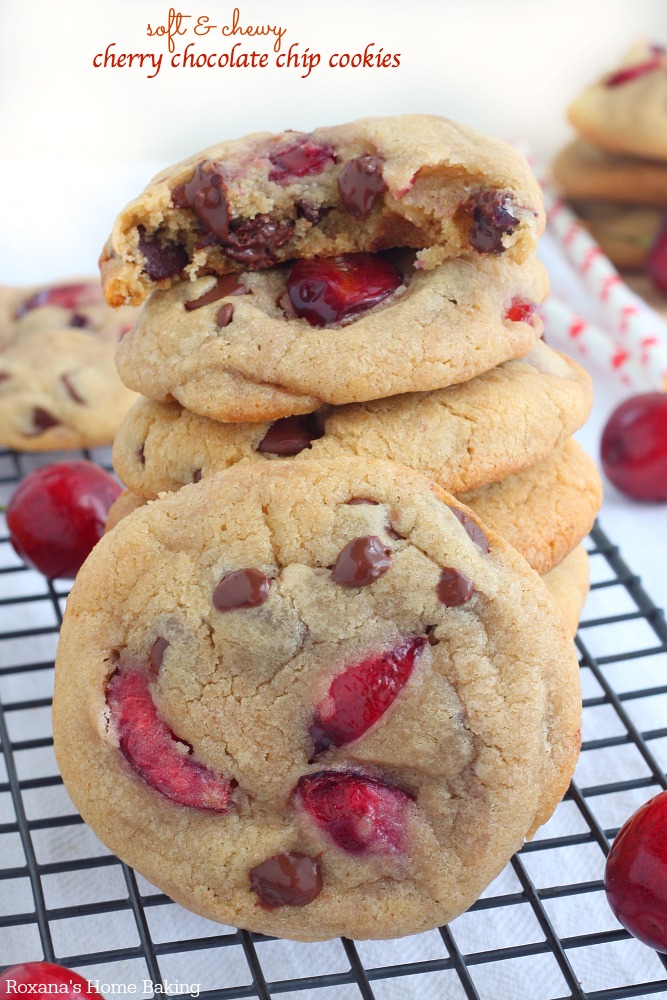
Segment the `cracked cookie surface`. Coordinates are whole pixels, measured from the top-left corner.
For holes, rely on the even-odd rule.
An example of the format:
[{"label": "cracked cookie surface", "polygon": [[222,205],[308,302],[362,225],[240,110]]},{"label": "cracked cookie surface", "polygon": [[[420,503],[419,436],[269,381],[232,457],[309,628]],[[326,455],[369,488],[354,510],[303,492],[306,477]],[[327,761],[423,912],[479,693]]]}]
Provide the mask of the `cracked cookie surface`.
[{"label": "cracked cookie surface", "polygon": [[[288,280],[287,267],[217,279],[209,276],[154,293],[142,311],[136,327],[121,342],[117,356],[118,372],[127,386],[156,401],[176,400],[189,410],[216,420],[258,422],[311,411],[322,405],[364,401],[409,392],[437,389],[466,381],[500,363],[527,354],[538,340],[543,326],[532,308],[545,299],[549,287],[546,271],[535,257],[520,265],[504,257],[449,261],[428,272],[413,269],[404,255],[397,256],[406,283],[378,305],[341,324],[314,327],[304,318],[290,318],[283,306]],[[508,318],[516,302],[529,303],[528,318]]]},{"label": "cracked cookie surface", "polygon": [[164,288],[181,278],[262,268],[286,260],[407,246],[420,250],[420,264],[429,268],[465,253],[477,256],[504,254],[520,262],[533,253],[545,223],[541,191],[523,156],[511,146],[435,115],[407,115],[366,119],[309,133],[259,133],[213,146],[162,172],[120,214],[99,260],[106,294],[110,305],[139,304],[156,287]]},{"label": "cracked cookie surface", "polygon": [[[54,716],[56,754],[69,794],[103,842],[176,900],[208,917],[266,933],[309,941],[340,935],[381,938],[416,932],[451,919],[472,903],[517,848],[549,817],[567,786],[579,748],[580,702],[577,661],[568,632],[542,584],[519,555],[428,479],[392,462],[349,460],[236,467],[146,506],[121,522],[97,547],[77,578],[67,606],[57,659]],[[136,717],[160,750],[157,758],[126,727]],[[135,708],[123,710],[123,690],[136,690]],[[198,767],[191,783],[183,759]],[[183,774],[190,803],[179,799]]]}]

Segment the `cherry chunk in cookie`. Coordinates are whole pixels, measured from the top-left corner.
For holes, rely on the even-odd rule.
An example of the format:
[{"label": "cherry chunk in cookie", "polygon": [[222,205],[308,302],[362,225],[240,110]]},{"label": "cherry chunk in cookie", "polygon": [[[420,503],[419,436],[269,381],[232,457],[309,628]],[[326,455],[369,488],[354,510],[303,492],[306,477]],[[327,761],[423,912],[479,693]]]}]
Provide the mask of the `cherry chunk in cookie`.
[{"label": "cherry chunk in cookie", "polygon": [[408,246],[419,251],[419,266],[428,268],[463,254],[506,254],[520,262],[532,254],[545,221],[540,190],[524,158],[510,146],[437,116],[408,115],[363,119],[348,124],[315,129],[309,133],[259,133],[212,146],[158,175],[143,193],[122,211],[99,260],[107,299],[113,305],[142,302],[154,288],[165,288],[184,278],[270,267],[277,263]]},{"label": "cherry chunk in cookie", "polygon": [[521,842],[547,820],[566,789],[577,757],[580,708],[577,661],[569,635],[540,580],[516,552],[428,479],[404,466],[374,459],[246,462],[163,496],[130,514],[102,539],[81,570],[69,598],[57,656],[54,707],[55,751],[68,792],[84,818],[108,847],[166,893],[207,917],[267,934],[314,940],[335,936],[382,937],[421,931],[451,919],[474,901]]}]

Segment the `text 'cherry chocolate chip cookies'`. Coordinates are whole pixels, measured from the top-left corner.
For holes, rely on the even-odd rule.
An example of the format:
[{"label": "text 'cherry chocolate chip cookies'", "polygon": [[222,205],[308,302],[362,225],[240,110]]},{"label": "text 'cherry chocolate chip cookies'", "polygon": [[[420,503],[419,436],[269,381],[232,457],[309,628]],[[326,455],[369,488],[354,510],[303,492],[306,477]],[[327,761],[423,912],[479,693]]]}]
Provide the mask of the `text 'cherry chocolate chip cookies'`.
[{"label": "text 'cherry chocolate chip cookies'", "polygon": [[566,627],[538,577],[515,551],[430,480],[403,466],[369,459],[341,458],[336,461],[245,463],[157,500],[122,520],[100,543],[80,572],[67,605],[57,660],[54,708],[55,749],[68,791],[87,822],[109,847],[177,901],[210,918],[257,931],[306,941],[336,936],[383,938],[421,931],[452,919],[473,902],[525,840],[550,816],[567,787],[579,750],[580,702],[577,660]]},{"label": "text 'cherry chocolate chip cookies'", "polygon": [[162,172],[120,213],[100,260],[106,297],[111,305],[139,304],[156,288],[166,288],[180,279],[266,268],[282,261],[403,247],[418,249],[420,266],[432,268],[446,259],[467,254],[480,259],[504,254],[519,263],[532,254],[545,224],[541,191],[524,158],[512,146],[440,117],[425,114],[365,119],[308,133],[260,133],[215,145]]}]

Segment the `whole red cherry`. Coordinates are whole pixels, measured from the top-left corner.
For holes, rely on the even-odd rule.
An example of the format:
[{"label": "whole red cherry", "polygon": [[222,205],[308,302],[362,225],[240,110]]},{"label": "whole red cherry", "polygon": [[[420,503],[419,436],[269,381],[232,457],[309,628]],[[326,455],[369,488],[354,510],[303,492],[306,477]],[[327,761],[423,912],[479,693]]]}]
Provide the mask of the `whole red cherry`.
[{"label": "whole red cherry", "polygon": [[648,501],[667,501],[667,393],[654,392],[635,396],[622,403],[610,416],[603,432],[601,444],[601,461],[607,477],[621,492],[634,499]]},{"label": "whole red cherry", "polygon": [[661,952],[667,952],[667,792],[663,791],[639,808],[625,823],[614,840],[605,867],[604,886],[609,904],[618,921],[634,936],[643,943]]},{"label": "whole red cherry", "polygon": [[[92,985],[78,974],[61,966],[46,962],[39,961],[19,964],[5,970],[0,976],[0,1000],[29,993],[28,987],[35,985],[37,989],[31,992],[42,994],[48,991],[38,987],[49,985],[59,987],[57,995],[71,1000],[75,997],[83,997],[91,995],[100,996]],[[66,992],[63,987],[71,987]]]},{"label": "whole red cherry", "polygon": [[26,563],[48,577],[74,578],[93,547],[102,536],[108,511],[122,489],[113,477],[92,463],[83,461],[45,465],[33,471],[22,481],[13,494],[7,509],[7,524],[10,540],[15,550]]}]

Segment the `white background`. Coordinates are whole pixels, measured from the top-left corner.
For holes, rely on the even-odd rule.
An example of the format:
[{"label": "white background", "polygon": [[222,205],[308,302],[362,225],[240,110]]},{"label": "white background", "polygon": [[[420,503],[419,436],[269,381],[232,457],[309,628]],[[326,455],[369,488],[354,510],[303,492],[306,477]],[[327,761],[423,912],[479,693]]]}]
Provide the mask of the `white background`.
[{"label": "white background", "polygon": [[[165,23],[171,2],[149,0],[0,0],[0,199],[0,282],[38,282],[96,270],[96,259],[118,209],[139,191],[156,170],[216,141],[256,130],[306,129],[371,114],[426,112],[443,114],[501,137],[522,138],[546,159],[571,135],[565,116],[566,105],[588,81],[609,68],[631,42],[641,36],[667,43],[667,4],[661,0],[336,0],[333,4],[291,0],[173,0],[175,9],[196,18],[204,14],[217,26],[230,23],[235,5],[240,8],[240,24],[278,24],[287,29],[282,46],[298,42],[298,51],[322,52],[323,62],[304,80],[303,69],[172,69],[167,64],[166,40],[147,37],[146,26]],[[666,603],[664,508],[636,507],[609,487],[601,521],[659,603]],[[370,42],[402,57],[399,69],[334,70],[325,66],[329,53],[361,50]],[[149,69],[95,69],[91,61],[113,41],[117,52],[164,52],[163,66],[156,78],[148,80]],[[628,393],[598,376],[595,415],[580,437],[591,453],[596,454],[600,430],[614,403]],[[197,51],[223,52],[231,43],[214,31],[197,42]],[[268,39],[244,40],[244,47],[272,51]],[[548,259],[558,283],[558,261]],[[586,311],[585,297],[575,305]],[[194,37],[191,30],[178,47]]]}]

